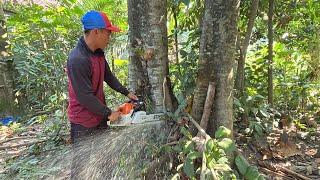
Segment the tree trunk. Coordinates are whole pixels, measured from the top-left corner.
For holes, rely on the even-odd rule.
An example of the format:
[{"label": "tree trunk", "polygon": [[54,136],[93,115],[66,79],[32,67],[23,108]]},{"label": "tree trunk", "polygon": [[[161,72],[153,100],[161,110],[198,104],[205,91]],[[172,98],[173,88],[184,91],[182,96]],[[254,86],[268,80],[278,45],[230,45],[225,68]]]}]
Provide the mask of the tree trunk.
[{"label": "tree trunk", "polygon": [[245,39],[244,40],[240,46],[240,57],[238,61],[237,74],[235,83],[236,89],[239,95],[241,96],[243,93],[244,92],[245,80],[244,72],[245,64],[247,49],[249,45],[252,33],[252,28],[253,30],[254,23],[257,13],[259,2],[259,0],[252,0],[252,3],[249,17],[248,18],[248,23],[246,31]]},{"label": "tree trunk", "polygon": [[232,92],[233,86],[233,65],[235,58],[235,51],[237,28],[237,22],[239,14],[239,0],[229,0],[223,1],[205,0],[205,9],[202,27],[202,31],[200,45],[200,51],[199,68],[192,115],[198,122],[203,112],[204,104],[208,87],[209,81],[213,80],[216,85],[215,98],[213,106],[213,112],[208,125],[208,132],[212,135],[219,126],[224,126],[233,131],[233,96]]},{"label": "tree trunk", "polygon": [[[178,20],[177,16],[178,12],[177,13],[178,9],[176,5],[173,5],[172,10],[173,11],[174,25],[175,30],[174,31],[174,39],[175,55],[175,59],[178,70],[179,76],[180,79],[182,75],[180,66],[179,61],[179,49],[178,44],[179,46],[178,41]],[[184,98],[185,96],[185,92],[183,92]]]},{"label": "tree trunk", "polygon": [[274,0],[269,0],[269,4],[268,19],[268,102],[273,108],[273,14],[274,4]]},{"label": "tree trunk", "polygon": [[14,69],[12,63],[12,61],[8,61],[9,54],[8,52],[7,45],[8,47],[7,39],[7,35],[6,24],[2,3],[2,1],[0,1],[0,53],[1,51],[0,60],[0,113],[11,114],[14,112],[13,106],[14,102]]},{"label": "tree trunk", "polygon": [[[172,90],[170,86],[168,58],[168,46],[166,21],[167,17],[167,12],[166,10],[167,2],[154,0],[147,1],[139,0],[128,0],[128,13],[130,30],[129,31],[130,50],[129,57],[130,60],[129,65],[129,88],[137,92],[135,94],[142,96],[146,103],[148,111],[157,112],[162,112],[168,110],[173,112],[173,98],[172,96],[164,98],[165,93],[173,95]],[[165,77],[167,81],[164,83]]]}]

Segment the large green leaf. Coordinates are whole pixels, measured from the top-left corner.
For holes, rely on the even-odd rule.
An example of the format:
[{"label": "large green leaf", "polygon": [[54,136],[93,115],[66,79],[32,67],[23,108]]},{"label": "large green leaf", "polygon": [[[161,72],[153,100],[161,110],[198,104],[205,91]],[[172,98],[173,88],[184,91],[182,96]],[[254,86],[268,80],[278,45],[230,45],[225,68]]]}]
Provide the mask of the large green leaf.
[{"label": "large green leaf", "polygon": [[246,179],[255,180],[257,180],[259,177],[260,176],[258,171],[257,167],[253,166],[249,166],[247,169],[247,170],[244,176],[245,176]]},{"label": "large green leaf", "polygon": [[216,132],[215,133],[215,138],[219,139],[222,138],[230,137],[231,135],[231,130],[230,130],[227,128],[223,126],[220,126]]},{"label": "large green leaf", "polygon": [[187,158],[193,160],[198,159],[196,158],[202,157],[202,153],[198,152],[192,152],[188,154]]},{"label": "large green leaf", "polygon": [[206,144],[206,150],[210,152],[212,150],[214,146],[214,140],[210,139],[209,139]]},{"label": "large green leaf", "polygon": [[183,170],[186,175],[191,178],[192,177],[194,177],[195,173],[193,161],[189,159],[185,159],[187,160],[185,161],[183,166]]},{"label": "large green leaf", "polygon": [[235,162],[239,171],[241,174],[241,175],[245,175],[247,171],[247,170],[250,165],[247,161],[243,156],[238,155],[235,159]]},{"label": "large green leaf", "polygon": [[233,141],[231,139],[227,138],[223,138],[219,143],[218,141],[218,145],[226,151],[226,153],[230,153],[231,152],[235,149],[235,145]]}]

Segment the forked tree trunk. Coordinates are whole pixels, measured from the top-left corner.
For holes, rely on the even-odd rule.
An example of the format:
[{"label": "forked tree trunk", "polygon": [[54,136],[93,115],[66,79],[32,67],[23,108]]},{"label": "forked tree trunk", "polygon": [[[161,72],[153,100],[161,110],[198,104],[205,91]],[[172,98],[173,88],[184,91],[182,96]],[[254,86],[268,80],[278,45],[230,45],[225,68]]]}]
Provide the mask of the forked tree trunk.
[{"label": "forked tree trunk", "polygon": [[199,68],[194,102],[192,108],[193,106],[192,116],[199,122],[200,118],[202,114],[207,91],[208,87],[209,81],[213,81],[216,85],[215,98],[213,105],[213,112],[209,120],[208,129],[209,127],[208,133],[212,135],[219,126],[224,126],[233,131],[233,96],[232,92],[233,88],[233,65],[235,58],[235,51],[237,28],[237,22],[239,14],[239,0],[227,0],[223,1],[205,0],[205,9],[202,26],[202,31],[200,45],[200,51]]}]

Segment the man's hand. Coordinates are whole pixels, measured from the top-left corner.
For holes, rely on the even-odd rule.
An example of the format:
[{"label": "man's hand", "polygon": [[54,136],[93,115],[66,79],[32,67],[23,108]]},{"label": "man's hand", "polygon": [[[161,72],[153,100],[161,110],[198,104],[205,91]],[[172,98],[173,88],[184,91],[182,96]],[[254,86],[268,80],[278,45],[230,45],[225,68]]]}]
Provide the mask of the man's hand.
[{"label": "man's hand", "polygon": [[126,96],[129,98],[133,100],[138,100],[138,97],[134,94],[131,92]]},{"label": "man's hand", "polygon": [[120,112],[119,111],[115,111],[111,113],[108,117],[108,118],[111,122],[116,121],[118,121],[120,117]]}]

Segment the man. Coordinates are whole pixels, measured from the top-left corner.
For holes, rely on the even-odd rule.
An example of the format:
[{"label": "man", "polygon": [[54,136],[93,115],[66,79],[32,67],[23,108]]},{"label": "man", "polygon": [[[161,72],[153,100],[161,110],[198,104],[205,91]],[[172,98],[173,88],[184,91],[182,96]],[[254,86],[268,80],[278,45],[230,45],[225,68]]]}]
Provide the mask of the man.
[{"label": "man", "polygon": [[116,121],[119,119],[120,113],[112,110],[106,106],[103,84],[104,81],[113,89],[131,99],[137,100],[136,96],[125,88],[121,84],[113,74],[107,62],[106,62],[103,49],[107,47],[112,32],[118,32],[121,30],[112,24],[105,13],[94,11],[89,11],[81,19],[84,31],[84,36],[80,38],[76,47],[71,52],[68,59],[67,66],[69,99],[68,114],[67,112],[71,125],[71,137],[72,143],[76,143],[80,140],[93,134],[99,130],[99,129],[107,127],[107,121]]},{"label": "man", "polygon": [[115,121],[119,119],[120,113],[112,110],[106,106],[105,97],[103,89],[103,80],[113,89],[131,99],[137,100],[137,97],[120,84],[116,77],[113,75],[107,62],[106,62],[103,50],[107,47],[112,32],[118,32],[121,30],[117,27],[112,25],[105,13],[94,11],[88,11],[82,18],[82,22],[85,34],[80,39],[77,46],[71,52],[68,59],[67,66],[69,85],[69,96],[68,117],[71,123],[71,133],[72,141],[75,141],[81,133],[80,131],[91,131],[100,126],[105,126],[107,121]]}]

